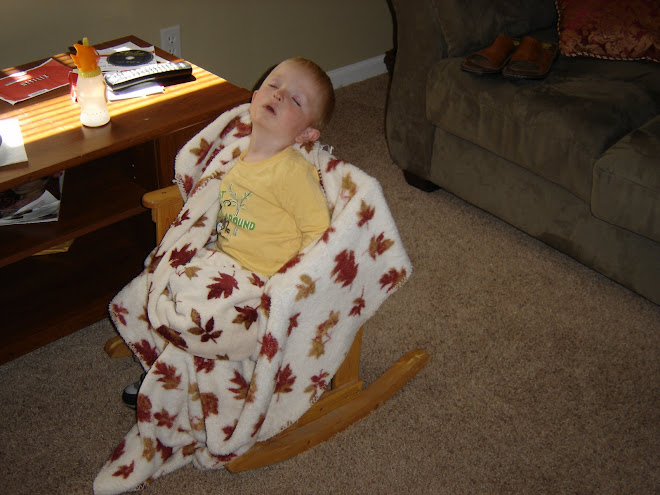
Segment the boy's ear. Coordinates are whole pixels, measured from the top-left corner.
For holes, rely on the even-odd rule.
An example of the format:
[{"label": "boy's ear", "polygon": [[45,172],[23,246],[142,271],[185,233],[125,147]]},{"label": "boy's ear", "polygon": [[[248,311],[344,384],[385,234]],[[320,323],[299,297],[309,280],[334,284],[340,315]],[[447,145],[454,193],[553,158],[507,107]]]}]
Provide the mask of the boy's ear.
[{"label": "boy's ear", "polygon": [[303,143],[312,141],[316,141],[320,136],[320,131],[313,127],[307,127],[302,133],[297,136],[295,141],[298,143]]}]

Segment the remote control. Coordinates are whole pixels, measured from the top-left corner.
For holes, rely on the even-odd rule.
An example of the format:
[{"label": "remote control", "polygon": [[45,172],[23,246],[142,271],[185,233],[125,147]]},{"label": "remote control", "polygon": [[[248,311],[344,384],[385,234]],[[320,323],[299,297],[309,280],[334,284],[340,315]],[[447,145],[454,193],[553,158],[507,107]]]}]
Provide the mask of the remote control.
[{"label": "remote control", "polygon": [[141,68],[109,73],[104,74],[106,82],[112,90],[122,90],[141,83],[154,81],[155,82],[165,81],[192,74],[192,66],[186,62],[166,62],[168,63],[151,64]]}]

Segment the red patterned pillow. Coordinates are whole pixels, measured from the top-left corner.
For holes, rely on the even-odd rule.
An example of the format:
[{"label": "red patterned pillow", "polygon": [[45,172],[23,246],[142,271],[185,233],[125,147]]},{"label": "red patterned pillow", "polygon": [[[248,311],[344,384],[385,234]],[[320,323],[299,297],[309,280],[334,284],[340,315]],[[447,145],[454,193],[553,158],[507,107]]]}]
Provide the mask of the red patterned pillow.
[{"label": "red patterned pillow", "polygon": [[559,45],[562,54],[568,56],[585,56],[617,60],[648,60],[660,62],[660,2],[656,0],[555,0],[559,19],[558,23]]}]

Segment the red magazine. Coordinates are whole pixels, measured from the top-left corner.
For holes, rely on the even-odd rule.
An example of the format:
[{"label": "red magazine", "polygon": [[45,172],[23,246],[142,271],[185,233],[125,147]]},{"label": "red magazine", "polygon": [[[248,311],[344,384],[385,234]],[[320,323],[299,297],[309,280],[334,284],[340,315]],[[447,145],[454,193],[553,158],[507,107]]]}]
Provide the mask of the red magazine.
[{"label": "red magazine", "polygon": [[0,79],[0,99],[4,100],[13,105],[19,102],[68,84],[68,76],[72,69],[64,65],[51,58],[40,65],[31,69],[13,74]]}]

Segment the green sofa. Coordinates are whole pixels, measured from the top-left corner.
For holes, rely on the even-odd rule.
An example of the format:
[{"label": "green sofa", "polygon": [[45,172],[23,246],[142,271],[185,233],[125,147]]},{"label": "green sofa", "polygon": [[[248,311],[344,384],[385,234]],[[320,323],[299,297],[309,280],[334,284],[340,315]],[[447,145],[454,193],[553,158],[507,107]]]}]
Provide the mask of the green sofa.
[{"label": "green sofa", "polygon": [[391,155],[410,183],[419,187],[438,186],[498,217],[652,301],[660,305],[660,64],[646,61],[615,61],[589,57],[569,57],[558,55],[546,80],[512,80],[499,75],[476,75],[459,69],[464,56],[489,45],[500,32],[518,38],[528,34],[543,41],[557,41],[557,16],[554,0],[392,0],[396,23],[396,57],[387,104],[386,133]]}]

